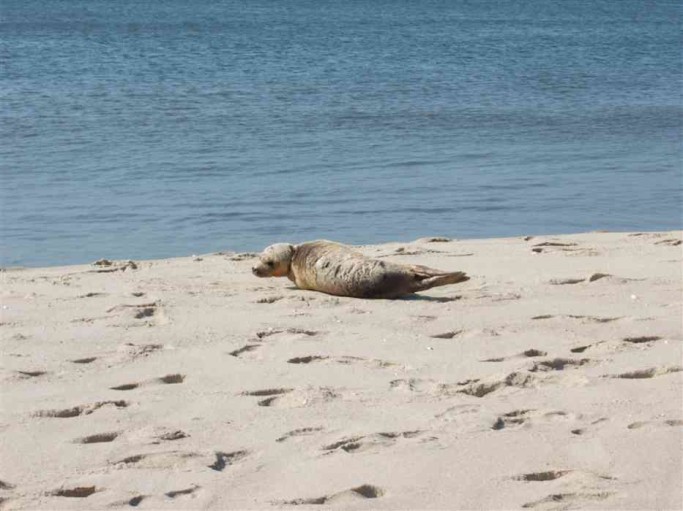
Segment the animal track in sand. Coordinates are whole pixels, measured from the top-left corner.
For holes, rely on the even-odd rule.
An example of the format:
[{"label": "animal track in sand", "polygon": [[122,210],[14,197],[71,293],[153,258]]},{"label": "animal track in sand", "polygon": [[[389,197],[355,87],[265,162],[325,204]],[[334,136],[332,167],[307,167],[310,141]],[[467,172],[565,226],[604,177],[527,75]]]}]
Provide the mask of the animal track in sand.
[{"label": "animal track in sand", "polygon": [[229,453],[225,453],[220,451],[216,451],[215,454],[216,459],[214,463],[208,467],[213,470],[218,471],[223,471],[227,466],[232,465],[236,462],[241,460],[246,457],[249,453],[245,450],[242,450],[233,452]]},{"label": "animal track in sand", "polygon": [[368,435],[348,437],[329,445],[321,448],[329,453],[336,451],[342,450],[348,453],[352,453],[364,451],[376,447],[389,447],[395,444],[400,438],[408,439],[416,437],[422,433],[418,430],[413,431],[397,432],[385,432]]},{"label": "animal track in sand", "polygon": [[86,487],[63,488],[52,492],[53,496],[65,497],[76,498],[86,498],[93,494],[97,491],[101,491],[94,486],[88,486]]},{"label": "animal track in sand", "polygon": [[670,367],[664,367],[643,369],[614,375],[606,375],[604,377],[626,379],[647,379],[671,373],[683,371],[683,367],[679,366],[674,366]]},{"label": "animal track in sand", "polygon": [[278,504],[293,505],[321,505],[335,501],[351,497],[351,498],[372,499],[379,498],[385,495],[385,491],[381,488],[373,485],[366,484],[347,490],[330,495],[314,498],[301,498],[278,503]]},{"label": "animal track in sand", "polygon": [[119,400],[114,401],[102,401],[89,405],[83,405],[65,409],[57,410],[45,410],[39,411],[33,414],[34,417],[63,418],[70,418],[82,415],[88,415],[105,406],[112,405],[118,408],[125,408],[129,406],[128,401]]},{"label": "animal track in sand", "polygon": [[103,433],[91,435],[84,437],[78,438],[73,442],[83,444],[102,443],[106,443],[114,441],[120,434],[119,432],[109,432],[107,433]]},{"label": "animal track in sand", "polygon": [[14,488],[16,487],[12,484],[8,483],[5,481],[0,480],[0,489],[5,490],[9,490]]},{"label": "animal track in sand", "polygon": [[295,357],[288,360],[287,362],[293,364],[309,364],[315,362],[330,362],[345,365],[352,365],[359,364],[373,368],[379,368],[394,367],[399,365],[395,363],[376,359],[366,359],[361,357],[351,356],[339,356],[335,357],[320,355],[309,355],[307,356]]},{"label": "animal track in sand", "polygon": [[601,492],[597,493],[566,493],[552,494],[542,499],[535,501],[523,504],[521,508],[528,508],[547,507],[549,506],[555,508],[554,504],[560,504],[564,506],[562,509],[567,509],[571,507],[575,507],[582,502],[589,501],[601,501],[606,499],[614,494],[610,492]]},{"label": "animal track in sand", "polygon": [[286,433],[282,436],[276,439],[276,442],[284,442],[284,441],[294,437],[307,436],[312,435],[325,429],[322,427],[309,427],[305,428],[296,429]]},{"label": "animal track in sand", "polygon": [[184,382],[185,376],[181,374],[171,374],[161,377],[146,382],[138,383],[140,382],[124,384],[112,387],[110,387],[111,390],[124,391],[132,390],[138,388],[138,387],[155,383],[170,384],[179,384]]}]

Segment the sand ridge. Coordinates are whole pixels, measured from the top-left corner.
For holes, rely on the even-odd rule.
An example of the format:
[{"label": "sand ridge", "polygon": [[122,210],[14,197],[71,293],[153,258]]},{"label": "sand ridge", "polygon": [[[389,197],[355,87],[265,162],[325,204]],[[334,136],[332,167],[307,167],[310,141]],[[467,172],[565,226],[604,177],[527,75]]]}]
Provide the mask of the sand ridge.
[{"label": "sand ridge", "polygon": [[480,240],[421,239],[414,242],[360,247],[369,256],[469,273],[471,281],[399,300],[360,300],[298,290],[286,279],[256,279],[248,271],[256,255],[225,253],[155,261],[101,261],[89,266],[2,270],[2,369],[0,503],[3,509],[315,509],[678,509],[682,508],[683,375],[682,258],[681,232],[658,233],[605,233]]}]

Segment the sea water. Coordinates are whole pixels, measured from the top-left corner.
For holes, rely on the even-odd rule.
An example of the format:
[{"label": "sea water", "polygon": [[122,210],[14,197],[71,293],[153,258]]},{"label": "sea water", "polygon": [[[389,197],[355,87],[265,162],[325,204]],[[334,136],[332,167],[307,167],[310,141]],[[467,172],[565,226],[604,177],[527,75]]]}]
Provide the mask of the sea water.
[{"label": "sea water", "polygon": [[100,258],[158,258],[225,250],[252,251],[274,242],[325,238],[360,244],[438,235],[465,238],[607,230],[681,229],[682,58],[680,1],[656,0],[147,0],[3,0],[0,9],[0,179],[0,264],[37,266],[88,262]]}]

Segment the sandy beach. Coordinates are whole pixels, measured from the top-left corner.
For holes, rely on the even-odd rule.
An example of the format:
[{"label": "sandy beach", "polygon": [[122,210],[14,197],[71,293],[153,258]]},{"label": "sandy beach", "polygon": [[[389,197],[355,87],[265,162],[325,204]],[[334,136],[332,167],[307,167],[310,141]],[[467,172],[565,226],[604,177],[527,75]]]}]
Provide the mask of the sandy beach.
[{"label": "sandy beach", "polygon": [[656,233],[606,233],[480,240],[421,239],[416,241],[359,247],[366,255],[467,273],[472,280],[400,300],[360,300],[295,289],[287,279],[259,279],[250,274],[254,254],[221,253],[154,261],[109,261],[89,265],[33,269],[7,269],[2,272],[2,360],[0,497],[2,509],[463,509],[681,509],[683,505],[683,352],[681,231]]}]

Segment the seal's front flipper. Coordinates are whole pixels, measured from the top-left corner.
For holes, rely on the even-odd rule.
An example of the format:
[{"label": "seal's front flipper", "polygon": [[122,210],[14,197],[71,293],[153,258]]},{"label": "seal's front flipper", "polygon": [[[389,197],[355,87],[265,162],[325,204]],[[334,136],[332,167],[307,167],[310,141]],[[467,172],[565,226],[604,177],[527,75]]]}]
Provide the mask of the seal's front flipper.
[{"label": "seal's front flipper", "polygon": [[416,279],[413,292],[423,291],[435,287],[459,283],[471,279],[463,272],[445,272],[421,266],[413,266],[412,268],[415,274],[415,279]]}]

